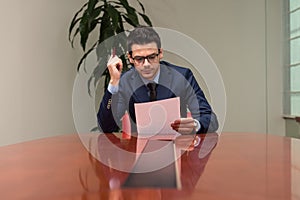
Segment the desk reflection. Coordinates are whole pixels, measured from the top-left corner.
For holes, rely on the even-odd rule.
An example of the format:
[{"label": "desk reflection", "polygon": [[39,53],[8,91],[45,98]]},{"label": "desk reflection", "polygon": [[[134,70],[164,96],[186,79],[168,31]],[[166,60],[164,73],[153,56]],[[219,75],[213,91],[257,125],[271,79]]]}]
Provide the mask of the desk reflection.
[{"label": "desk reflection", "polygon": [[[139,141],[135,138],[125,139],[118,135],[101,135],[94,133],[78,134],[71,134],[47,138],[1,147],[0,152],[0,180],[1,199],[25,199],[36,200],[59,199],[63,200],[72,199],[96,200],[103,199],[181,199],[240,200],[299,200],[300,172],[300,161],[299,156],[300,140],[268,134],[248,133],[222,133],[219,138],[215,135],[200,135],[200,142],[196,140],[191,143],[189,138],[182,136],[174,140],[173,146],[182,153],[177,160],[181,189],[169,187],[128,187],[124,188],[124,184],[134,168],[141,152],[147,150],[145,141]],[[134,154],[127,162],[118,151],[105,151],[104,137],[109,142],[106,149],[115,147]],[[122,171],[112,167],[118,166],[118,162],[113,160],[114,156],[120,160],[121,166],[128,171]],[[97,160],[101,157],[109,158],[108,166]]]},{"label": "desk reflection", "polygon": [[[96,195],[101,199],[132,199],[164,199],[177,198],[191,194],[204,171],[206,165],[213,150],[216,146],[218,141],[218,133],[208,133],[210,134],[190,135],[182,135],[172,140],[161,140],[142,139],[134,137],[128,138],[124,138],[119,134],[100,134],[97,139],[97,151],[93,156],[89,153],[89,158],[94,176],[88,173],[89,170],[80,169],[79,178],[82,186],[86,192],[81,199],[90,199],[91,194]],[[92,181],[88,179],[95,179],[96,176],[97,180]]]}]

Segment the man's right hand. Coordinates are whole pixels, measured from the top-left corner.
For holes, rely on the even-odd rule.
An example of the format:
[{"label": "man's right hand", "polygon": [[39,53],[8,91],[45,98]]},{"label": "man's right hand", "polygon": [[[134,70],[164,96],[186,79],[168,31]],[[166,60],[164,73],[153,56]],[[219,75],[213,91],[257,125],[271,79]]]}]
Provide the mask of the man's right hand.
[{"label": "man's right hand", "polygon": [[119,57],[111,55],[108,61],[107,65],[110,75],[110,84],[114,85],[112,86],[117,86],[119,83],[120,78],[123,66],[122,60]]}]

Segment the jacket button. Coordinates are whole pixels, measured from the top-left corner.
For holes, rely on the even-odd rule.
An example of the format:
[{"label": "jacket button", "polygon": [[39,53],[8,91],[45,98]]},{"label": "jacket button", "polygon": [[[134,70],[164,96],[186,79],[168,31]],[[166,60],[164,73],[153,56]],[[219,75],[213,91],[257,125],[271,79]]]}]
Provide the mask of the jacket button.
[{"label": "jacket button", "polygon": [[111,105],[112,99],[109,99],[108,102],[107,109],[110,109]]}]

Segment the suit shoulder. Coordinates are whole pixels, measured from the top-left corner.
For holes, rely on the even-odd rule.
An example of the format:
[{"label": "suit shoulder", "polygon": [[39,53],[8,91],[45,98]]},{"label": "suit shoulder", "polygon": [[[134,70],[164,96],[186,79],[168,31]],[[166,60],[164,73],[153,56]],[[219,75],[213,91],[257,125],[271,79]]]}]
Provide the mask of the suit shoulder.
[{"label": "suit shoulder", "polygon": [[188,68],[180,66],[175,65],[165,61],[161,61],[161,65],[163,65],[170,69],[171,70],[175,70],[180,73],[184,75],[191,74],[192,74],[191,70]]}]

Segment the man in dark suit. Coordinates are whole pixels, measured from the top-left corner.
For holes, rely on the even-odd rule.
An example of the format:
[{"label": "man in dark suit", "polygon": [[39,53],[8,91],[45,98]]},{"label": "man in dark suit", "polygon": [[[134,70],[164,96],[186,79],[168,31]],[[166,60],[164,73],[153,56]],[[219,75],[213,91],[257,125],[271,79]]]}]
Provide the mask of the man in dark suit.
[{"label": "man in dark suit", "polygon": [[[167,99],[175,97],[180,97],[180,111],[181,117],[169,125],[176,131],[182,134],[198,133],[215,132],[218,128],[218,123],[217,118],[206,99],[204,94],[197,82],[190,69],[177,66],[161,60],[163,57],[163,50],[161,47],[160,37],[154,29],[150,27],[137,27],[129,34],[127,42],[128,53],[127,55],[130,62],[133,66],[130,70],[121,75],[123,65],[121,59],[116,56],[112,55],[107,64],[111,79],[108,88],[103,97],[97,116],[99,125],[103,132],[107,133],[117,131],[120,126],[120,121],[126,110],[129,114],[131,119],[132,131],[136,131],[136,121],[134,104],[139,103]],[[189,109],[192,117],[187,117],[187,109]]]}]

